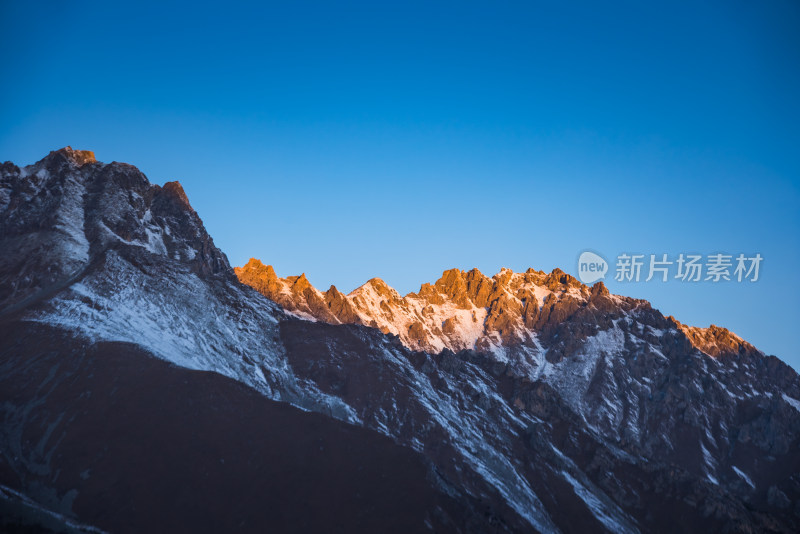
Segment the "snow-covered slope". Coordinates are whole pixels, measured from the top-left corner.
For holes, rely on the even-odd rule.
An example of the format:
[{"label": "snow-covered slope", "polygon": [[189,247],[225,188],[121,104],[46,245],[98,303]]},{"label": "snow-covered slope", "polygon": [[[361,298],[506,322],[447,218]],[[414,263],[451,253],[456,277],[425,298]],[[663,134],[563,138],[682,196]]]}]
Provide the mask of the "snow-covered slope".
[{"label": "snow-covered slope", "polygon": [[183,368],[214,371],[248,385],[265,396],[383,433],[427,459],[437,487],[470,508],[496,531],[665,531],[710,529],[794,531],[800,524],[800,379],[789,367],[720,329],[691,330],[640,301],[608,294],[603,286],[585,287],[561,271],[515,273],[505,270],[489,279],[476,271],[446,271],[439,281],[403,298],[376,278],[346,296],[334,289],[319,293],[303,276],[279,279],[270,268],[254,261],[237,271],[241,284],[205,230],[178,183],[155,186],[130,165],[97,163],[88,153],[64,149],[25,169],[6,162],[0,169],[0,326],[8,331],[20,325],[55,328],[83,343],[125,342]]}]

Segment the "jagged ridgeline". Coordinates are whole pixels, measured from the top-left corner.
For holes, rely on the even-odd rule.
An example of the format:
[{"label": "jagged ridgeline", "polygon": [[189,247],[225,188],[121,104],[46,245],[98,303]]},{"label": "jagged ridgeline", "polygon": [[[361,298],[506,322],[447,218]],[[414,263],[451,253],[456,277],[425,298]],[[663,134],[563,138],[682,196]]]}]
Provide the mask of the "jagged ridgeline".
[{"label": "jagged ridgeline", "polygon": [[[299,316],[335,324],[364,324],[399,337],[411,349],[437,352],[446,349],[456,351],[472,349],[497,353],[525,349],[541,353],[541,341],[552,343],[560,325],[579,311],[592,314],[587,323],[598,326],[611,315],[621,315],[634,309],[649,306],[646,301],[611,295],[601,280],[589,287],[556,267],[550,274],[531,269],[519,274],[505,268],[490,278],[474,268],[466,272],[456,269],[446,270],[434,284],[423,283],[419,291],[402,296],[379,278],[373,278],[346,296],[333,285],[324,293],[313,287],[304,275],[279,278],[271,265],[266,265],[252,257],[247,264],[233,269],[240,280]],[[726,329],[713,326],[706,328],[688,327],[669,316],[670,326],[684,332],[697,347],[713,356],[758,352],[754,347]],[[595,332],[596,328],[570,332],[573,339]]]}]

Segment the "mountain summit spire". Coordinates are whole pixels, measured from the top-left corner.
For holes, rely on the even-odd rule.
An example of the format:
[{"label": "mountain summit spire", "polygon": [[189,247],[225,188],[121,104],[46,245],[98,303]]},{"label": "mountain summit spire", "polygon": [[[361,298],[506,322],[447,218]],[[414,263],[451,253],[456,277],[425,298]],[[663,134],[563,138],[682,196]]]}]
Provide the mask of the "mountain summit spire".
[{"label": "mountain summit spire", "polygon": [[59,156],[73,162],[79,167],[87,164],[96,163],[97,161],[93,151],[83,150],[74,150],[70,145],[50,153],[50,157]]}]

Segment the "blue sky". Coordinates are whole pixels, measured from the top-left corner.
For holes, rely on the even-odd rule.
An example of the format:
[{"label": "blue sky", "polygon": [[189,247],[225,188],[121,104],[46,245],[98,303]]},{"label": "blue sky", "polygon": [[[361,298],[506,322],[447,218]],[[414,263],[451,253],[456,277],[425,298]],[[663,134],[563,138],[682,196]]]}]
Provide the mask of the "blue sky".
[{"label": "blue sky", "polygon": [[568,7],[551,2],[370,2],[356,3],[270,2],[220,4],[144,2],[124,6],[79,2],[2,2],[0,52],[4,73],[0,91],[0,159],[29,164],[62,145],[95,151],[99,160],[133,162],[155,183],[179,179],[216,242],[237,266],[254,256],[274,265],[280,276],[305,272],[314,285],[350,290],[377,275],[404,293],[437,279],[443,269],[476,267],[491,275],[502,267],[576,270],[577,255],[585,249],[597,250],[612,261],[618,253],[760,253],[764,258],[758,283],[608,283],[612,291],[645,299],[688,324],[725,326],[800,369],[797,337],[800,252],[800,67],[800,6],[795,2],[679,2],[659,7],[643,2],[573,3]]}]

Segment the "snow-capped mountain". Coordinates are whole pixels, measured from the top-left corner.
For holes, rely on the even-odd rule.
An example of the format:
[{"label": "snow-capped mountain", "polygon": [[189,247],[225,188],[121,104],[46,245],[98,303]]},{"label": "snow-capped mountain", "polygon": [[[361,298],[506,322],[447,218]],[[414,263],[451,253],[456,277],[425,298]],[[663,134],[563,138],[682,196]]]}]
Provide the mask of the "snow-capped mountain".
[{"label": "snow-capped mountain", "polygon": [[[691,329],[653,309],[647,302],[609,294],[602,284],[587,287],[560,271],[515,273],[505,270],[490,278],[477,271],[446,271],[438,282],[403,297],[376,278],[346,296],[334,288],[319,293],[303,276],[283,279],[255,259],[235,272],[210,238],[179,184],[153,185],[131,165],[98,163],[91,153],[66,148],[31,166],[0,165],[0,407],[2,413],[0,494],[21,495],[54,517],[116,531],[169,530],[165,517],[201,514],[200,529],[289,530],[286,510],[303,510],[296,498],[259,509],[219,507],[218,503],[258,503],[258,492],[274,497],[276,486],[322,485],[349,496],[362,521],[344,503],[318,511],[352,523],[327,530],[495,532],[797,531],[800,527],[800,378],[791,368],[721,328]],[[387,472],[391,485],[369,477],[345,451],[329,459],[351,469],[355,488],[328,472],[285,470],[265,483],[265,467],[281,461],[278,455],[257,453],[264,429],[277,422],[273,400],[305,410],[287,412],[279,429],[292,427],[298,444],[336,434],[350,451],[377,450],[370,472],[392,457],[411,468]],[[182,454],[188,442],[196,444],[195,470],[160,470],[166,485],[186,476],[197,477],[204,491],[182,493],[171,510],[148,514],[140,508],[155,506],[152,493],[138,487],[137,474],[98,435],[107,435],[79,422],[90,416],[103,425],[126,416],[143,433],[137,459],[159,465]],[[140,398],[158,399],[161,435],[128,413]],[[222,413],[224,420],[243,418],[233,434],[200,432],[199,424]],[[253,457],[239,450],[225,459],[247,483],[231,484],[217,458],[233,447],[253,446]],[[106,512],[98,496],[134,504]],[[187,405],[197,417],[163,419]],[[136,392],[120,403],[118,390]],[[398,495],[424,495],[412,503]],[[369,516],[379,506],[392,508]]]},{"label": "snow-capped mountain", "polygon": [[[458,269],[446,270],[434,284],[422,283],[419,292],[402,296],[379,278],[373,278],[345,296],[333,285],[324,293],[315,288],[304,275],[279,278],[271,267],[252,257],[245,266],[233,268],[241,283],[249,285],[297,316],[334,324],[364,324],[396,336],[410,349],[430,352],[472,350],[487,352],[499,357],[509,352],[545,353],[539,338],[551,343],[554,329],[577,311],[590,305],[604,312],[630,310],[647,303],[643,301],[610,294],[601,281],[589,287],[559,269],[546,273],[532,269],[520,274],[505,268],[490,278],[475,269],[465,272]],[[726,329],[712,325],[708,328],[689,327],[670,317],[673,326],[688,336],[694,346],[712,356],[725,354],[756,353],[757,349]]]}]

